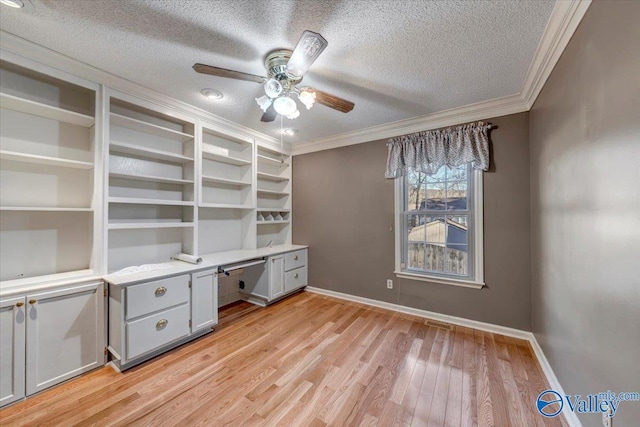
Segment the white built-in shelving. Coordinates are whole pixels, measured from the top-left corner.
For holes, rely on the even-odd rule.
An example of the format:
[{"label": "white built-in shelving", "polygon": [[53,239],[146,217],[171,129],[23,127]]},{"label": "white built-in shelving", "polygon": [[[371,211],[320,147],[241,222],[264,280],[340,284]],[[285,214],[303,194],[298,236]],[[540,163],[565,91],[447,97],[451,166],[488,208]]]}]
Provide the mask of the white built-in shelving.
[{"label": "white built-in shelving", "polygon": [[290,157],[277,151],[260,147],[257,153],[257,186],[256,190],[257,200],[256,225],[257,223],[256,238],[257,247],[263,247],[269,244],[283,244],[291,241],[290,211],[291,205],[291,176]]},{"label": "white built-in shelving", "polygon": [[106,248],[108,271],[114,271],[132,265],[163,262],[179,252],[194,253],[196,208],[195,189],[195,178],[196,128],[195,121],[167,111],[162,107],[127,95],[113,93],[108,98],[109,142],[108,190],[106,197],[108,211],[106,228],[108,232]]},{"label": "white built-in shelving", "polygon": [[0,67],[0,281],[26,280],[30,283],[45,282],[61,275],[71,278],[84,275],[95,269],[94,232],[101,225],[93,202],[100,191],[96,177],[96,135],[95,126],[97,85],[75,79],[61,72],[55,72],[55,76],[26,68],[20,65],[2,60]]}]

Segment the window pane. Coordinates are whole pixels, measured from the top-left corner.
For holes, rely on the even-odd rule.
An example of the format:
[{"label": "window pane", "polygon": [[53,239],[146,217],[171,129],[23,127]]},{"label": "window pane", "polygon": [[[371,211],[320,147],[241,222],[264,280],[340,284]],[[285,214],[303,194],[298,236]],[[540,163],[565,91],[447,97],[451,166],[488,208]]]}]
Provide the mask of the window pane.
[{"label": "window pane", "polygon": [[429,270],[439,272],[444,272],[445,247],[440,245],[432,244],[426,244],[426,269]]},{"label": "window pane", "polygon": [[425,225],[424,227],[426,217],[423,215],[407,215],[407,242],[419,242],[424,243],[426,235],[425,232]]},{"label": "window pane", "polygon": [[443,182],[446,180],[447,170],[448,169],[445,165],[438,170],[436,174],[431,175],[427,177],[427,182],[431,183],[436,182]]},{"label": "window pane", "polygon": [[468,217],[465,215],[461,216],[447,216],[447,247],[455,244],[459,245],[461,244],[466,245],[468,242]]},{"label": "window pane", "polygon": [[425,243],[409,243],[408,248],[407,267],[411,269],[416,269],[425,270]]},{"label": "window pane", "polygon": [[406,177],[407,189],[406,210],[409,211],[424,209],[425,197],[425,187],[426,175],[421,173],[409,172]]},{"label": "window pane", "polygon": [[425,241],[436,245],[445,246],[446,241],[445,216],[429,216],[424,218],[426,218],[426,222],[423,226],[426,234],[426,238]]},{"label": "window pane", "polygon": [[447,181],[446,195],[447,201],[447,210],[467,210],[467,181]]},{"label": "window pane", "polygon": [[437,181],[433,182],[427,182],[427,196],[426,205],[427,209],[438,210],[446,210],[446,190],[447,186],[445,181]]},{"label": "window pane", "polygon": [[447,169],[447,181],[467,181],[468,165],[463,165]]},{"label": "window pane", "polygon": [[446,266],[446,271],[454,274],[466,276],[468,273],[468,249],[467,245],[448,245],[447,249]]}]

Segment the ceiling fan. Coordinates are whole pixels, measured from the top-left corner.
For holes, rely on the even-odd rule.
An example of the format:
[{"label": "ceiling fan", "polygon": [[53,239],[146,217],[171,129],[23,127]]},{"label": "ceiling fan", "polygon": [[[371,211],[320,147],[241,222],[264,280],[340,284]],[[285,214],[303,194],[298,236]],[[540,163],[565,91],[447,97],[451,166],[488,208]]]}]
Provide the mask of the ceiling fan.
[{"label": "ceiling fan", "polygon": [[265,95],[258,97],[256,101],[264,113],[260,121],[271,122],[279,114],[293,120],[300,115],[295,101],[292,96],[294,96],[309,109],[313,106],[315,102],[345,113],[350,111],[355,107],[353,102],[307,86],[301,87],[296,86],[302,81],[303,76],[329,43],[320,34],[310,31],[304,31],[294,50],[280,49],[270,52],[265,59],[266,77],[226,69],[198,63],[193,66],[194,70],[199,73],[259,83],[264,84]]}]

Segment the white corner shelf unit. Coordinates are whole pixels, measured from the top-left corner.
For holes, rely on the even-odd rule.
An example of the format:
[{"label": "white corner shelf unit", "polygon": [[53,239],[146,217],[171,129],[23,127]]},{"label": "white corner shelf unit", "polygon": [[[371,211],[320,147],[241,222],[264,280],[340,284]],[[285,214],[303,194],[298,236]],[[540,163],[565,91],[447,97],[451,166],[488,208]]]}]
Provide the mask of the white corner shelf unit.
[{"label": "white corner shelf unit", "polygon": [[257,169],[256,175],[257,181],[256,195],[257,193],[257,200],[256,225],[257,223],[256,240],[257,247],[264,247],[271,244],[276,245],[291,242],[291,165],[290,156],[264,147],[258,147],[256,159]]},{"label": "white corner shelf unit", "polygon": [[71,277],[84,276],[96,268],[95,234],[100,229],[100,206],[95,206],[101,195],[101,184],[95,165],[101,161],[95,122],[99,86],[58,72],[52,75],[30,69],[3,59],[0,63],[0,203],[0,280],[4,289],[16,281],[34,283],[45,282],[61,274]]},{"label": "white corner shelf unit", "polygon": [[112,272],[132,265],[165,262],[179,252],[194,254],[196,209],[195,186],[196,121],[150,102],[127,95],[109,91],[105,108],[108,112],[108,159],[106,201],[108,209],[106,229],[105,248],[107,271]]}]

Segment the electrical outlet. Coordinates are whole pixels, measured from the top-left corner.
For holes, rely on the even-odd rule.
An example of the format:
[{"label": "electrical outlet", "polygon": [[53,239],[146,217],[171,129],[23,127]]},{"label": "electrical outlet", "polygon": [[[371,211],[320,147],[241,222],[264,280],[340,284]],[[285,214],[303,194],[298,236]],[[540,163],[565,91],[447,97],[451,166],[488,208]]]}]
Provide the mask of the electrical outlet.
[{"label": "electrical outlet", "polygon": [[387,288],[389,289],[393,289],[393,280],[391,279],[387,279]]},{"label": "electrical outlet", "polygon": [[609,406],[607,410],[608,411],[602,412],[602,423],[604,427],[613,427],[613,418],[609,416],[612,414],[612,410]]}]

